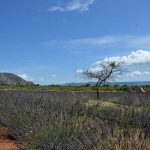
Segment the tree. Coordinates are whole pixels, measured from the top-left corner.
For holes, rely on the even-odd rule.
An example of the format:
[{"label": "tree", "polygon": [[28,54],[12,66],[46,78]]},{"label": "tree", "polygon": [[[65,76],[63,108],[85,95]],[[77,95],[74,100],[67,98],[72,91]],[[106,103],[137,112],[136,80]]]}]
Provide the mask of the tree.
[{"label": "tree", "polygon": [[106,82],[107,81],[111,80],[117,77],[117,76],[122,74],[121,63],[119,63],[112,61],[114,62],[102,62],[97,65],[95,69],[87,69],[82,72],[83,77],[87,79],[95,79],[97,80],[96,85],[97,89],[96,87],[97,93],[97,97],[99,100],[99,91],[98,87],[102,85],[102,83]]}]

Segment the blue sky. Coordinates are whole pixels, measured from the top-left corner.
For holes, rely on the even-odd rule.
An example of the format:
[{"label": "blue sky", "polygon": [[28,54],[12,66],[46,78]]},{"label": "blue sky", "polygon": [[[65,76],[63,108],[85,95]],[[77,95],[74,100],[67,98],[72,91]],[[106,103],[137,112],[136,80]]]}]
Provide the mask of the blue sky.
[{"label": "blue sky", "polygon": [[83,81],[78,74],[80,68],[93,67],[96,62],[106,59],[120,60],[124,58],[126,62],[133,60],[135,60],[126,66],[128,73],[119,80],[126,81],[150,80],[150,18],[150,8],[149,10],[150,0],[43,0],[0,0],[0,72],[12,72],[17,74],[28,80],[32,80],[36,83],[45,84],[73,82]]}]

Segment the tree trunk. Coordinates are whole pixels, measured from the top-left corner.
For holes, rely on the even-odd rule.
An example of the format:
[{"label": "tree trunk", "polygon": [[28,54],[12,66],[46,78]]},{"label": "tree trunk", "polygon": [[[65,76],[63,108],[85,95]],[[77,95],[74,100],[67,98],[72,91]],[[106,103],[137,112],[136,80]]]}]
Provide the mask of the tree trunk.
[{"label": "tree trunk", "polygon": [[99,90],[98,85],[96,90],[97,94],[97,99],[101,98],[99,96]]}]

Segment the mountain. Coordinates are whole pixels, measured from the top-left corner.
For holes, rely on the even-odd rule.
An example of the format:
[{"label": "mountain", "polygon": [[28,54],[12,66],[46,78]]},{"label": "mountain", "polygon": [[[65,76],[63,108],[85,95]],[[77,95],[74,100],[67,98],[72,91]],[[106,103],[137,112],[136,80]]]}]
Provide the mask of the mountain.
[{"label": "mountain", "polygon": [[[139,81],[135,82],[110,82],[104,83],[112,86],[116,85],[123,86],[124,85],[133,86],[137,86],[150,85],[150,81]],[[66,83],[62,85],[67,86],[80,86],[84,85],[82,86],[90,84],[91,86],[92,84],[92,86],[96,84],[96,82],[88,82],[86,83],[87,82],[83,83],[78,82],[80,83],[74,82],[70,82],[72,83]]]},{"label": "mountain", "polygon": [[34,83],[32,82],[27,81],[16,75],[12,73],[0,73],[0,85],[34,85]]}]

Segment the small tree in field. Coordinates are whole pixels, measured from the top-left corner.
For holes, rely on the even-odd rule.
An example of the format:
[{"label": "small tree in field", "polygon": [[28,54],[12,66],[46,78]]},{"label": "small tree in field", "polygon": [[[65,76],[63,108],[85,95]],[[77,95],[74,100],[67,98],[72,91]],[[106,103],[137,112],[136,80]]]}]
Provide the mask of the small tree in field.
[{"label": "small tree in field", "polygon": [[99,86],[103,85],[101,84],[107,81],[111,80],[115,78],[119,75],[121,75],[122,71],[121,67],[121,63],[119,63],[112,61],[114,62],[102,62],[97,65],[95,70],[93,69],[87,69],[82,72],[83,77],[86,79],[91,79],[89,80],[93,79],[97,80],[96,85],[97,89],[96,87],[97,93],[97,97],[99,100],[99,89],[98,91]]}]

